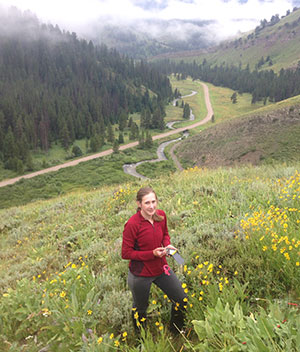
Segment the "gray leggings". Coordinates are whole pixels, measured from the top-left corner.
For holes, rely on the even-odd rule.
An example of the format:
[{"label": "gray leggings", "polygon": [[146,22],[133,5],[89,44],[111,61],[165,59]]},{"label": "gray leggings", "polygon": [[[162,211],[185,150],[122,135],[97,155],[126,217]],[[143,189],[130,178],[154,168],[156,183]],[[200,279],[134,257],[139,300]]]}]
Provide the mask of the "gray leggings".
[{"label": "gray leggings", "polygon": [[152,282],[156,285],[166,294],[173,304],[179,303],[182,308],[183,304],[183,299],[187,297],[178,278],[172,270],[170,270],[170,275],[163,274],[159,276],[152,277],[134,276],[129,270],[128,277],[128,284],[133,296],[133,307],[136,308],[139,313],[145,314],[148,306],[149,295]]}]

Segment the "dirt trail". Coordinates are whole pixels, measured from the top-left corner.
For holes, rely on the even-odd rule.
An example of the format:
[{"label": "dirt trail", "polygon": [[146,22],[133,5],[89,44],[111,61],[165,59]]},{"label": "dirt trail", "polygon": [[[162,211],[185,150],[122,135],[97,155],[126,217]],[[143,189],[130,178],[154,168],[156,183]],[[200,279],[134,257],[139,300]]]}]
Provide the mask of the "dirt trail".
[{"label": "dirt trail", "polygon": [[[0,182],[0,187],[2,187],[13,184],[17,182],[23,178],[27,179],[50,172],[57,171],[63,168],[78,165],[79,163],[95,159],[101,157],[109,155],[113,153],[113,149],[111,149],[101,152],[88,156],[75,160],[71,161],[58,165],[35,172],[21,176],[6,180]],[[213,114],[211,103],[209,97],[209,91],[207,85],[201,82],[204,89],[205,99],[207,110],[208,111],[206,117],[202,120],[191,125],[179,128],[154,136],[153,135],[153,140],[164,138],[168,136],[176,134],[185,130],[189,130],[204,124],[208,122],[211,118]],[[119,150],[123,150],[134,147],[138,145],[138,140],[125,145],[120,146]]]},{"label": "dirt trail", "polygon": [[[211,120],[213,113],[213,111],[210,100],[208,87],[203,83],[201,83],[203,87],[205,95],[205,101],[207,109],[207,114],[204,120],[203,119],[199,125],[206,123],[210,120]],[[170,155],[175,165],[179,171],[182,171],[183,169],[182,165],[180,163],[175,154],[175,149],[182,143],[180,142],[172,146],[172,147],[170,150]]]}]

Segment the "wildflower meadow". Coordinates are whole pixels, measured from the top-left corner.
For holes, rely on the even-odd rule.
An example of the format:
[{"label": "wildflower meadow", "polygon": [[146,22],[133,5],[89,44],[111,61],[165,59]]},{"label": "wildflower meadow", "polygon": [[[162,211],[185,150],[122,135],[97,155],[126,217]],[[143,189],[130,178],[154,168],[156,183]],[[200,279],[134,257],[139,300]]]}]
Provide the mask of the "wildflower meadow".
[{"label": "wildflower meadow", "polygon": [[[89,192],[78,192],[58,198],[0,211],[0,239],[1,243],[0,264],[0,350],[7,351],[146,351],[150,352],[193,351],[300,351],[300,164],[291,166],[283,165],[210,170],[193,168],[149,181],[135,181],[117,186],[108,186]],[[150,183],[157,193],[160,207],[166,211],[171,240],[185,260],[184,265],[178,265],[172,258],[167,260],[180,279],[188,297],[185,302],[186,318],[185,330],[177,336],[171,335],[168,325],[171,304],[166,295],[154,286],[151,291],[146,328],[136,337],[131,320],[131,295],[127,286],[128,262],[121,259],[122,232],[125,223],[136,210],[135,196],[138,188]]]}]

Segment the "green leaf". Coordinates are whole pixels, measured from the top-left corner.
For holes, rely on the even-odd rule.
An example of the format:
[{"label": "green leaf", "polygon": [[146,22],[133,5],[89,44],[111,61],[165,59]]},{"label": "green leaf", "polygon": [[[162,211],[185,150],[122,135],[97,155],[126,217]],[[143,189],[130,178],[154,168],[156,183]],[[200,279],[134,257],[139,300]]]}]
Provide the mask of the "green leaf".
[{"label": "green leaf", "polygon": [[194,325],[194,329],[197,334],[198,337],[200,341],[204,340],[207,336],[205,325],[205,323],[202,319],[201,321],[193,320],[192,323]]}]

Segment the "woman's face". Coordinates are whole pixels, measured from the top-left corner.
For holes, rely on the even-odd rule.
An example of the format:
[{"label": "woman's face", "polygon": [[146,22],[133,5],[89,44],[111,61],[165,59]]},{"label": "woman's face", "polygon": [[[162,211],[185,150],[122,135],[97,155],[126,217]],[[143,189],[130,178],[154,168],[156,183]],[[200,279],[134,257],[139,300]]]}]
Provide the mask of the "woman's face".
[{"label": "woman's face", "polygon": [[152,218],[152,217],[155,213],[157,206],[157,201],[156,197],[154,193],[149,193],[143,197],[141,202],[137,201],[138,205],[141,209],[141,211],[142,215],[146,218]]}]

